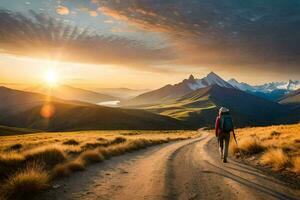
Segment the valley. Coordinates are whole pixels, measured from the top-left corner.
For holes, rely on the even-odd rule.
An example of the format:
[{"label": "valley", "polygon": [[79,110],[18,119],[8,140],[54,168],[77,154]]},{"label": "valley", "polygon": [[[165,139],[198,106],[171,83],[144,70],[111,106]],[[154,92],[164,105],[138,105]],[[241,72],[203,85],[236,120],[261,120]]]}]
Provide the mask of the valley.
[{"label": "valley", "polygon": [[[0,106],[0,110],[4,115],[0,116],[0,124],[8,126],[53,131],[88,130],[105,129],[109,130],[128,129],[197,129],[204,126],[212,128],[214,125],[214,120],[220,106],[230,108],[236,127],[255,126],[262,126],[276,124],[286,124],[297,123],[300,119],[299,115],[300,111],[299,93],[297,81],[287,83],[287,84],[280,83],[265,84],[261,86],[251,86],[245,83],[240,83],[232,79],[227,82],[215,73],[211,72],[205,77],[201,79],[197,79],[192,75],[187,79],[173,85],[167,85],[159,89],[147,92],[132,98],[124,99],[120,101],[116,98],[91,91],[63,85],[53,88],[51,93],[45,93],[45,89],[34,89],[42,93],[37,93],[11,89],[4,87],[0,87],[0,99],[2,103]],[[283,90],[286,87],[284,94],[286,94],[277,101],[271,100],[274,94],[273,91]],[[45,107],[53,109],[53,116],[45,117],[41,116],[41,112]],[[122,89],[122,96],[126,90],[132,95],[133,90]],[[257,94],[259,93],[269,97],[265,98]]]}]

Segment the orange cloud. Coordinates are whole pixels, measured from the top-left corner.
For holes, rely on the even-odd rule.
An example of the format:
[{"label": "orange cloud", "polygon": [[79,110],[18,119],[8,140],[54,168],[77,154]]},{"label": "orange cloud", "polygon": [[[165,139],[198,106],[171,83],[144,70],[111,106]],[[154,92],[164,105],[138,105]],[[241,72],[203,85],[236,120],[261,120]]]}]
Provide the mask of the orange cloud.
[{"label": "orange cloud", "polygon": [[[103,13],[103,14],[113,18],[113,19],[118,20],[124,21],[131,25],[132,25],[143,30],[148,31],[150,30],[154,32],[169,32],[172,30],[169,26],[159,22],[164,20],[164,18],[151,11],[147,11],[140,9],[136,9],[135,11],[141,15],[149,19],[151,19],[152,18],[156,20],[146,20],[142,18],[130,18],[128,17],[126,12],[119,11],[105,6],[103,6],[98,8],[99,11]],[[135,9],[133,8],[129,8],[127,9],[131,11]]]},{"label": "orange cloud", "polygon": [[68,15],[70,12],[68,8],[69,7],[62,6],[58,6],[56,9],[57,14],[64,15]]},{"label": "orange cloud", "polygon": [[93,17],[99,16],[97,15],[99,14],[95,11],[89,11],[89,15]]},{"label": "orange cloud", "polygon": [[124,28],[114,27],[111,29],[111,32],[119,33],[118,32],[120,33],[123,32],[134,32],[135,30],[131,28]]},{"label": "orange cloud", "polygon": [[121,13],[117,11],[104,6],[100,7],[99,6],[98,10],[103,13],[103,14],[111,17],[117,20],[127,20],[125,21],[129,20],[128,17],[124,14],[123,16]]}]

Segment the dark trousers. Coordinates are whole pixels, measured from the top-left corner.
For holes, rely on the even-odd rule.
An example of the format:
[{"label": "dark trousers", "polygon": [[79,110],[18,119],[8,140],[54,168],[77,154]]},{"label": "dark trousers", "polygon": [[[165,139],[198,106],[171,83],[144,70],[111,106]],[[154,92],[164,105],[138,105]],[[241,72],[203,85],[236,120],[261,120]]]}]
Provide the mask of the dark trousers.
[{"label": "dark trousers", "polygon": [[221,157],[221,159],[227,159],[229,147],[230,135],[230,133],[220,133],[218,137],[219,149]]}]

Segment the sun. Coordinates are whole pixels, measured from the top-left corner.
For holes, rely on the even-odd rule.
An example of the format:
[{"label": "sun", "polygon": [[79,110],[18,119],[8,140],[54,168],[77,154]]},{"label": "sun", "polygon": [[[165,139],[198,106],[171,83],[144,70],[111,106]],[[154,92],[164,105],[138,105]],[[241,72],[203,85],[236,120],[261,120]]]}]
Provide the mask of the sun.
[{"label": "sun", "polygon": [[59,80],[58,73],[53,69],[49,69],[46,73],[44,79],[47,84],[52,87],[57,85]]}]

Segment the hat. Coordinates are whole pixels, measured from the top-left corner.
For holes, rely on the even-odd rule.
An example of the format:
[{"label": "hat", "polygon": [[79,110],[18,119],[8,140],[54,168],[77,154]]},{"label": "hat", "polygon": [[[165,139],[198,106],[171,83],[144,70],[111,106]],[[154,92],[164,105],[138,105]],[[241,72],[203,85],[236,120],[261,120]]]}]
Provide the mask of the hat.
[{"label": "hat", "polygon": [[219,110],[219,114],[229,112],[229,109],[224,107],[221,107]]}]

